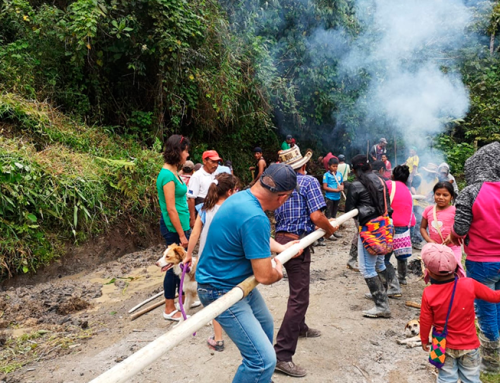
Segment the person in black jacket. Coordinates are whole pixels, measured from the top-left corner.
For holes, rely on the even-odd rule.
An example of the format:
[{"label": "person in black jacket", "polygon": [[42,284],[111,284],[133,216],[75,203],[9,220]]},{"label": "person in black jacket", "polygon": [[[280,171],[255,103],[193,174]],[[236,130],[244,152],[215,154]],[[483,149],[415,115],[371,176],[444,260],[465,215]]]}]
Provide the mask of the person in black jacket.
[{"label": "person in black jacket", "polygon": [[[361,154],[352,158],[353,170],[356,176],[356,180],[352,184],[348,191],[346,205],[346,212],[350,211],[354,209],[358,209],[358,220],[360,227],[363,226],[371,220],[383,214],[387,205],[388,214],[392,214],[389,197],[385,184],[376,174],[372,173],[371,165],[367,160],[366,156]],[[388,277],[383,255],[372,255],[367,252],[359,237],[358,242],[358,258],[359,268],[366,282],[375,303],[375,307],[370,310],[363,311],[363,315],[369,317],[391,317],[386,290]]]}]

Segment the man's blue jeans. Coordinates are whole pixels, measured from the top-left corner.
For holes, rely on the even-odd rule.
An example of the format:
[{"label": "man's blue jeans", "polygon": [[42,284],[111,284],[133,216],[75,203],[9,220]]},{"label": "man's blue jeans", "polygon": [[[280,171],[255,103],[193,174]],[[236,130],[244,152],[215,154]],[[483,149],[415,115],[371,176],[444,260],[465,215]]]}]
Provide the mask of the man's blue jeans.
[{"label": "man's blue jeans", "polygon": [[[483,334],[491,341],[495,341],[499,339],[500,321],[500,304],[490,303],[480,299],[475,299],[476,309],[476,314],[478,318],[479,326]],[[494,290],[500,290],[500,262],[478,262],[467,260],[466,261],[467,276],[477,281]]]},{"label": "man's blue jeans", "polygon": [[[272,342],[273,338],[273,319],[259,291],[255,289],[244,298],[215,318],[238,348],[243,358],[242,364],[238,368],[232,383],[270,383],[276,364],[276,357]],[[230,290],[219,290],[207,285],[198,284],[198,296],[203,305],[206,306],[213,302]]]},{"label": "man's blue jeans", "polygon": [[381,272],[386,269],[385,260],[385,255],[373,255],[369,254],[365,248],[362,243],[361,237],[359,235],[358,240],[358,262],[360,271],[362,275],[365,279],[375,277],[378,275],[377,272]]}]

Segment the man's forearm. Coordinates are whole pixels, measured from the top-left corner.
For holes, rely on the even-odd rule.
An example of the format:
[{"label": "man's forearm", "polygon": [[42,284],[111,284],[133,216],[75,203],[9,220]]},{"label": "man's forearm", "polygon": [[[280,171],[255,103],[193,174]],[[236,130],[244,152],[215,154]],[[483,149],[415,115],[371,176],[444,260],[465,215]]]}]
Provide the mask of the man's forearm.
[{"label": "man's forearm", "polygon": [[325,231],[327,236],[329,236],[333,234],[336,230],[330,223],[328,219],[326,217],[320,210],[313,212],[310,216],[312,222],[318,227],[324,230]]}]

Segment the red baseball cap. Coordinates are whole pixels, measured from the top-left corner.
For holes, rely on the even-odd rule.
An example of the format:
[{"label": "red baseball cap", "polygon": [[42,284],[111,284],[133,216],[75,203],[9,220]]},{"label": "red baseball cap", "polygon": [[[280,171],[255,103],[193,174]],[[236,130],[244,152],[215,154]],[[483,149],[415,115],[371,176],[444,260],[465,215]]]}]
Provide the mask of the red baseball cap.
[{"label": "red baseball cap", "polygon": [[[421,253],[422,261],[424,262],[426,269],[436,275],[446,276],[449,275],[453,275],[458,265],[453,252],[448,246],[432,243],[427,243],[422,249]],[[429,276],[426,271],[424,280],[428,283]]]},{"label": "red baseball cap", "polygon": [[221,161],[222,159],[215,150],[208,150],[210,151],[205,151],[202,156],[203,161],[204,160],[208,158],[214,161]]}]

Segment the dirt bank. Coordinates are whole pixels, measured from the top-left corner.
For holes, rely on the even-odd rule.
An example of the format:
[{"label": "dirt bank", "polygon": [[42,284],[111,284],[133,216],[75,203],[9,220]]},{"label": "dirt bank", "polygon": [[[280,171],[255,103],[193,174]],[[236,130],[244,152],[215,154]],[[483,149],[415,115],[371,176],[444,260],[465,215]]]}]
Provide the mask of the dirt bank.
[{"label": "dirt bank", "polygon": [[132,225],[126,222],[121,222],[115,226],[106,233],[89,240],[82,245],[68,244],[64,256],[47,266],[40,268],[36,274],[19,274],[12,278],[4,280],[0,284],[5,289],[22,286],[38,284],[82,272],[96,269],[100,265],[107,262],[115,260],[125,255],[157,245],[164,242],[158,230],[159,224],[155,222],[150,224]]},{"label": "dirt bank", "polygon": [[[173,324],[162,319],[160,308],[131,322],[127,310],[162,289],[162,275],[153,263],[161,254],[161,246],[127,255],[91,271],[32,286],[11,288],[0,294],[0,303],[3,350],[0,359],[4,371],[13,370],[1,379],[5,382],[35,382],[76,383],[89,381],[170,329]],[[308,375],[300,382],[390,382],[394,383],[415,382],[429,383],[435,380],[433,370],[426,360],[426,355],[420,348],[408,349],[396,344],[396,340],[403,337],[406,321],[419,317],[419,310],[405,306],[405,300],[420,301],[423,281],[412,275],[401,300],[391,300],[392,319],[363,319],[361,312],[373,304],[362,297],[367,290],[362,276],[345,268],[353,225],[342,230],[344,239],[316,248],[312,263],[311,298],[307,321],[310,326],[321,329],[323,336],[315,339],[301,339],[294,361],[308,370]],[[230,340],[226,340],[226,351],[217,354],[206,347],[206,339],[211,333],[211,328],[207,326],[132,379],[131,382],[230,382],[241,359],[237,350]],[[259,287],[275,319],[276,332],[285,311],[288,287],[285,279],[273,285]],[[272,379],[277,383],[295,380],[278,373]]]}]

